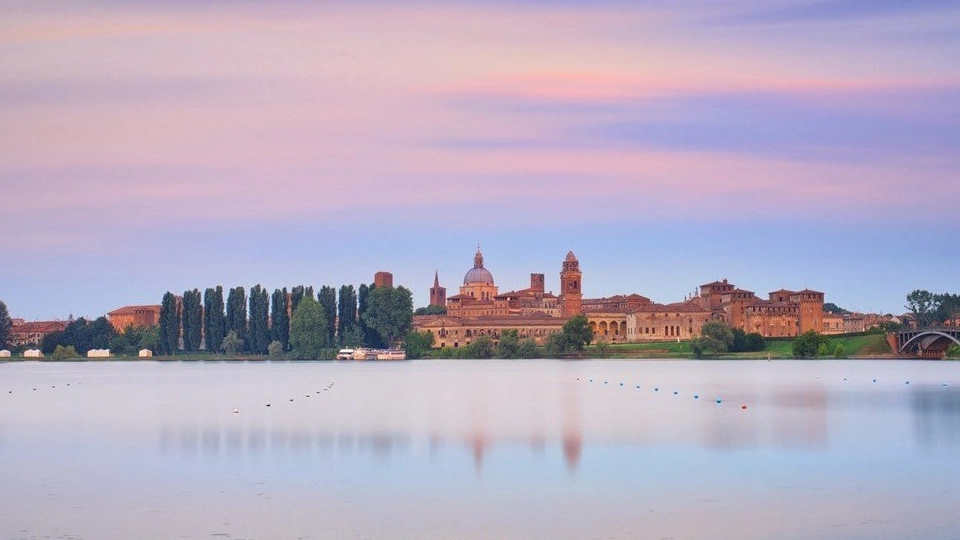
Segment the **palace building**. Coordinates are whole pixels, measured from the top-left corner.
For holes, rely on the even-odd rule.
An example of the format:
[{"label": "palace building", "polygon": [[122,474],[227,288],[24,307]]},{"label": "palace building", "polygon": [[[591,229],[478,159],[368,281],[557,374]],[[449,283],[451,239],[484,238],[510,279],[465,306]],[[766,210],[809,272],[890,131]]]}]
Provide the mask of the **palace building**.
[{"label": "palace building", "polygon": [[582,298],[583,276],[578,260],[571,250],[561,263],[559,296],[546,291],[544,274],[532,272],[528,288],[500,293],[492,273],[485,268],[483,255],[478,247],[472,267],[466,273],[457,295],[448,298],[436,272],[430,292],[430,305],[446,306],[446,315],[414,316],[415,331],[428,331],[434,334],[434,347],[462,347],[484,334],[496,342],[504,330],[516,330],[521,338],[532,338],[541,345],[550,334],[558,332],[569,317],[584,314],[594,332],[594,340],[616,343],[687,340],[699,337],[704,324],[715,319],[748,333],[756,332],[765,337],[793,337],[810,330],[821,332],[836,328],[836,322],[823,314],[824,293],[812,290],[792,291],[782,289],[770,293],[765,301],[750,291],[738,288],[725,279],[700,286],[698,294],[677,303],[659,304],[639,294],[620,295],[601,298]]}]

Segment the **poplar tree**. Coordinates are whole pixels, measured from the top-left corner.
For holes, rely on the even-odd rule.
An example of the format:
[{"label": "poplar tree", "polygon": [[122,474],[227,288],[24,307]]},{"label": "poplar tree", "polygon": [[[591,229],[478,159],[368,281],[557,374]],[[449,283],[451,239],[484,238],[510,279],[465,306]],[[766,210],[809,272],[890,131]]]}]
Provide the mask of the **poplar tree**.
[{"label": "poplar tree", "polygon": [[0,301],[0,349],[7,349],[10,345],[10,336],[12,328],[12,322],[6,304],[2,301]]},{"label": "poplar tree", "polygon": [[225,321],[223,287],[218,285],[216,288],[206,288],[204,295],[204,335],[205,347],[207,351],[217,352],[221,349],[222,343],[226,333],[225,328]]},{"label": "poplar tree", "polygon": [[267,354],[270,341],[269,320],[269,312],[268,295],[266,291],[262,286],[258,284],[253,287],[250,292],[249,304],[250,308],[249,313],[250,318],[249,322],[250,350],[257,354]]},{"label": "poplar tree", "polygon": [[161,355],[173,355],[179,347],[180,329],[180,303],[176,295],[168,291],[163,297],[160,314],[160,326],[159,347]]},{"label": "poplar tree", "polygon": [[298,307],[293,313],[291,319],[291,334],[290,338],[294,356],[299,359],[318,359],[322,356],[324,348],[328,346],[326,339],[326,322],[324,318],[322,307],[310,296],[305,296],[301,301]]},{"label": "poplar tree", "polygon": [[347,343],[356,334],[357,326],[357,295],[352,285],[342,285],[339,291],[338,316],[337,335],[342,346],[353,345],[353,343]]},{"label": "poplar tree", "polygon": [[202,333],[202,328],[203,308],[201,302],[201,295],[198,289],[184,291],[182,303],[182,321],[184,350],[189,351],[198,351],[200,348]]},{"label": "poplar tree", "polygon": [[374,285],[360,284],[358,291],[358,325],[363,346],[374,347],[379,347],[378,335],[371,330],[366,322],[364,315],[367,310],[367,303],[369,294],[375,287]]},{"label": "poplar tree", "polygon": [[375,288],[368,293],[366,310],[361,319],[367,324],[371,331],[379,336],[379,342],[387,346],[394,346],[410,331],[413,318],[412,293],[403,286]]},{"label": "poplar tree", "polygon": [[291,288],[291,313],[297,309],[301,300],[305,297],[313,297],[313,286],[308,286],[299,285]]},{"label": "poplar tree", "polygon": [[290,320],[289,313],[290,305],[287,288],[274,290],[271,300],[271,305],[272,339],[280,343],[284,351],[289,350],[290,325]]},{"label": "poplar tree", "polygon": [[324,315],[327,335],[326,340],[328,344],[335,344],[337,307],[336,298],[336,290],[330,286],[322,286],[318,295],[318,299]]},{"label": "poplar tree", "polygon": [[231,288],[228,294],[226,310],[225,326],[227,333],[234,332],[237,338],[243,341],[245,345],[249,343],[247,328],[247,315],[246,296],[245,289],[242,287]]}]

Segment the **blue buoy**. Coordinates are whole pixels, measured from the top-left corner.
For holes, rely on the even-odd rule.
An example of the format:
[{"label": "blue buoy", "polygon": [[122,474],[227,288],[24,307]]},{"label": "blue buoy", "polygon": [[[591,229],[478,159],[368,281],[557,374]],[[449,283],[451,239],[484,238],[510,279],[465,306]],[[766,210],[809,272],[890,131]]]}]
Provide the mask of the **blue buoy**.
[{"label": "blue buoy", "polygon": [[675,395],[678,395],[678,391],[673,391],[674,396]]},{"label": "blue buoy", "polygon": [[624,386],[624,383],[621,382],[620,385],[621,387]]},{"label": "blue buoy", "polygon": [[589,379],[589,382],[592,383],[593,381],[593,379]]},{"label": "blue buoy", "polygon": [[875,379],[873,379],[873,383],[876,383],[878,381]]},{"label": "blue buoy", "polygon": [[604,384],[608,384],[608,381],[604,381]]},{"label": "blue buoy", "polygon": [[640,385],[636,385],[636,388],[639,389],[640,389]]},{"label": "blue buoy", "polygon": [[717,398],[716,401],[716,403],[720,404],[721,403],[721,399],[719,398]]},{"label": "blue buoy", "polygon": [[905,384],[909,385],[910,383],[910,381],[906,381]]},{"label": "blue buoy", "polygon": [[658,387],[656,387],[655,386],[654,391],[657,392],[659,391]]}]

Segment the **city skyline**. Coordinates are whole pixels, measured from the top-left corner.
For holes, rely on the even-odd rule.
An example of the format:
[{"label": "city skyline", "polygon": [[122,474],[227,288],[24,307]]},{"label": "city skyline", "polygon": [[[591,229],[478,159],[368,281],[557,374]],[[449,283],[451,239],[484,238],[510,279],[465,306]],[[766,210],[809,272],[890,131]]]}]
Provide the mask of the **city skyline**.
[{"label": "city skyline", "polygon": [[191,2],[156,0],[124,4],[105,0],[78,4],[54,1],[13,1],[0,6],[0,190],[5,207],[0,215],[0,296],[13,316],[33,320],[102,315],[122,305],[158,303],[164,292],[216,286],[360,285],[382,269],[413,292],[415,306],[426,306],[435,270],[448,290],[458,286],[479,242],[490,270],[504,290],[524,288],[531,272],[545,273],[547,290],[557,290],[562,256],[572,249],[582,262],[585,297],[638,293],[660,302],[677,302],[704,283],[724,278],[761,294],[782,288],[823,290],[827,300],[852,311],[902,313],[911,289],[956,293],[960,248],[948,238],[960,225],[960,62],[960,7],[948,1],[824,0],[645,3],[608,1],[452,2]]}]

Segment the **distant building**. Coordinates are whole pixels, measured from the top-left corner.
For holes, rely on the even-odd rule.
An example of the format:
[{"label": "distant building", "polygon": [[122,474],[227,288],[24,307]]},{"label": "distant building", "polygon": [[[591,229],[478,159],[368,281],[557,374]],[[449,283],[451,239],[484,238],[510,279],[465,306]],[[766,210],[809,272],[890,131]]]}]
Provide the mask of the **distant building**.
[{"label": "distant building", "polygon": [[446,288],[439,285],[439,281],[438,272],[435,272],[435,277],[433,286],[430,289],[430,300],[429,305],[434,306],[445,307],[447,303],[446,292]]},{"label": "distant building", "polygon": [[136,305],[134,306],[124,306],[108,313],[109,322],[117,332],[123,332],[128,326],[139,327],[144,327],[155,326],[159,324],[161,307],[160,305]]},{"label": "distant building", "polygon": [[29,345],[40,345],[44,337],[52,333],[65,330],[68,323],[62,321],[45,321],[23,322],[21,318],[21,323],[13,326],[10,333],[10,341],[16,347],[23,347]]}]

